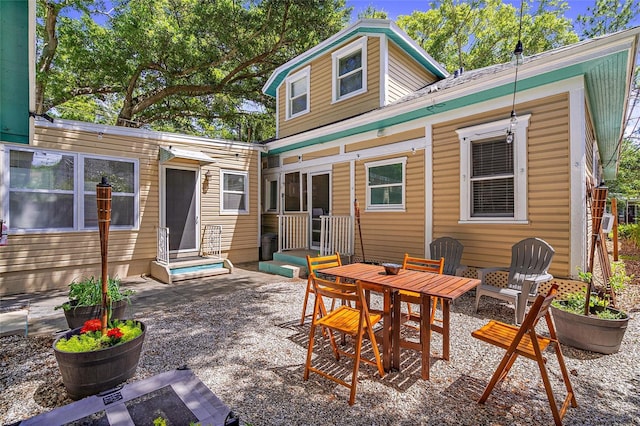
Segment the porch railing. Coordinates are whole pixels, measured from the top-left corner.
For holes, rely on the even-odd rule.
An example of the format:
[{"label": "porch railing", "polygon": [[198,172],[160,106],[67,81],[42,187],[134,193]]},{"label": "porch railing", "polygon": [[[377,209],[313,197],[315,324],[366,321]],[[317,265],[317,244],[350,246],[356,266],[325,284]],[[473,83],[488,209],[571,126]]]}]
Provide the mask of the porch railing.
[{"label": "porch railing", "polygon": [[354,254],[353,233],[353,220],[352,216],[325,216],[321,216],[320,251],[320,255],[323,256],[338,252],[343,255],[351,256]]},{"label": "porch railing", "polygon": [[202,237],[201,247],[200,252],[201,256],[221,257],[222,227],[221,225],[205,225]]},{"label": "porch railing", "polygon": [[162,264],[169,265],[169,227],[157,227],[157,250],[156,261]]},{"label": "porch railing", "polygon": [[278,218],[278,252],[282,251],[300,249],[309,249],[309,235],[308,228],[309,216],[306,214],[300,214],[298,215],[279,215]]}]

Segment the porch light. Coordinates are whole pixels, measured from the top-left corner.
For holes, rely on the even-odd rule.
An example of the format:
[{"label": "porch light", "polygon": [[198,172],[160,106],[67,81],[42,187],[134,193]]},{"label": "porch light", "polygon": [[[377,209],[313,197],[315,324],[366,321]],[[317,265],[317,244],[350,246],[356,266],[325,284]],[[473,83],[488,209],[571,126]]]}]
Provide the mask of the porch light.
[{"label": "porch light", "polygon": [[204,175],[204,180],[202,184],[202,193],[205,194],[208,192],[210,179],[211,179],[211,172],[209,169]]},{"label": "porch light", "polygon": [[512,54],[511,62],[515,65],[514,89],[513,90],[512,107],[509,124],[506,130],[506,142],[509,144],[513,143],[518,122],[517,116],[515,110],[515,105],[517,89],[518,70],[520,65],[524,64],[523,45],[521,39],[523,15],[523,10],[524,0],[521,1],[518,41]]}]

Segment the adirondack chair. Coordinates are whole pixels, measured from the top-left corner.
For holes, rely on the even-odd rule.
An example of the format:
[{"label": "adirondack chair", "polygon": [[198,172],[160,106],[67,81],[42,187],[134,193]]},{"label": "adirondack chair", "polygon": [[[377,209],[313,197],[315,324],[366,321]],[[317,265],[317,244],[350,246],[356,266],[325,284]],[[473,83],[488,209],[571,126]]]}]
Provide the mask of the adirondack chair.
[{"label": "adirondack chair", "polygon": [[444,236],[433,240],[430,244],[430,258],[436,260],[442,258],[445,260],[443,273],[449,275],[455,275],[462,276],[467,268],[466,266],[460,264],[464,247],[459,241],[451,237]]},{"label": "adirondack chair", "polygon": [[515,307],[515,324],[522,323],[528,301],[534,301],[538,291],[539,284],[553,279],[552,275],[547,272],[555,252],[549,244],[538,238],[526,238],[513,245],[511,260],[506,288],[491,285],[486,282],[489,274],[506,270],[505,268],[484,268],[479,271],[479,279],[483,282],[476,289],[475,312],[478,311],[479,301],[483,295],[513,303]]}]

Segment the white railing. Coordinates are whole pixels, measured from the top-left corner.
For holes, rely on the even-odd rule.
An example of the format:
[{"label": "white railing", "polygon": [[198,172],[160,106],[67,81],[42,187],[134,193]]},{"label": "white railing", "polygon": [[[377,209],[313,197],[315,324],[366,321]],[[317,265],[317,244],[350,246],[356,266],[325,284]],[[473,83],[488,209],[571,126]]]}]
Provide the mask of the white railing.
[{"label": "white railing", "polygon": [[202,238],[200,253],[201,256],[208,256],[220,258],[221,256],[222,234],[222,225],[205,225],[203,233]]},{"label": "white railing", "polygon": [[309,249],[309,234],[308,230],[309,216],[306,214],[300,214],[298,215],[278,215],[278,230],[278,251],[292,250],[297,249]]},{"label": "white railing", "polygon": [[167,265],[169,264],[169,228],[165,227],[158,227],[157,230],[157,254],[156,258],[157,262]]},{"label": "white railing", "polygon": [[353,220],[351,216],[325,216],[321,216],[320,255],[323,256],[338,252],[342,255],[352,256],[354,254],[353,233]]}]

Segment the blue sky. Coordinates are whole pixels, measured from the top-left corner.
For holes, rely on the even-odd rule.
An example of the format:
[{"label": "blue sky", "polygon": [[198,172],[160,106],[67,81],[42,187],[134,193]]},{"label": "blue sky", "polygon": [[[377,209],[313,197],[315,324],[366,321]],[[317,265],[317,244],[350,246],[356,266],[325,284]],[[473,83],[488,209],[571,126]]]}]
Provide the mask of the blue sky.
[{"label": "blue sky", "polygon": [[[371,5],[388,13],[390,19],[395,20],[398,15],[408,15],[415,10],[428,11],[430,0],[347,0],[347,5],[354,7],[353,16],[353,20],[357,19],[357,14]],[[587,8],[595,5],[596,0],[567,0],[569,7],[566,16],[574,21],[578,14],[586,14]],[[506,1],[504,2],[513,4],[516,8],[520,8],[520,1]],[[640,25],[640,16],[633,20],[634,25]]]}]

